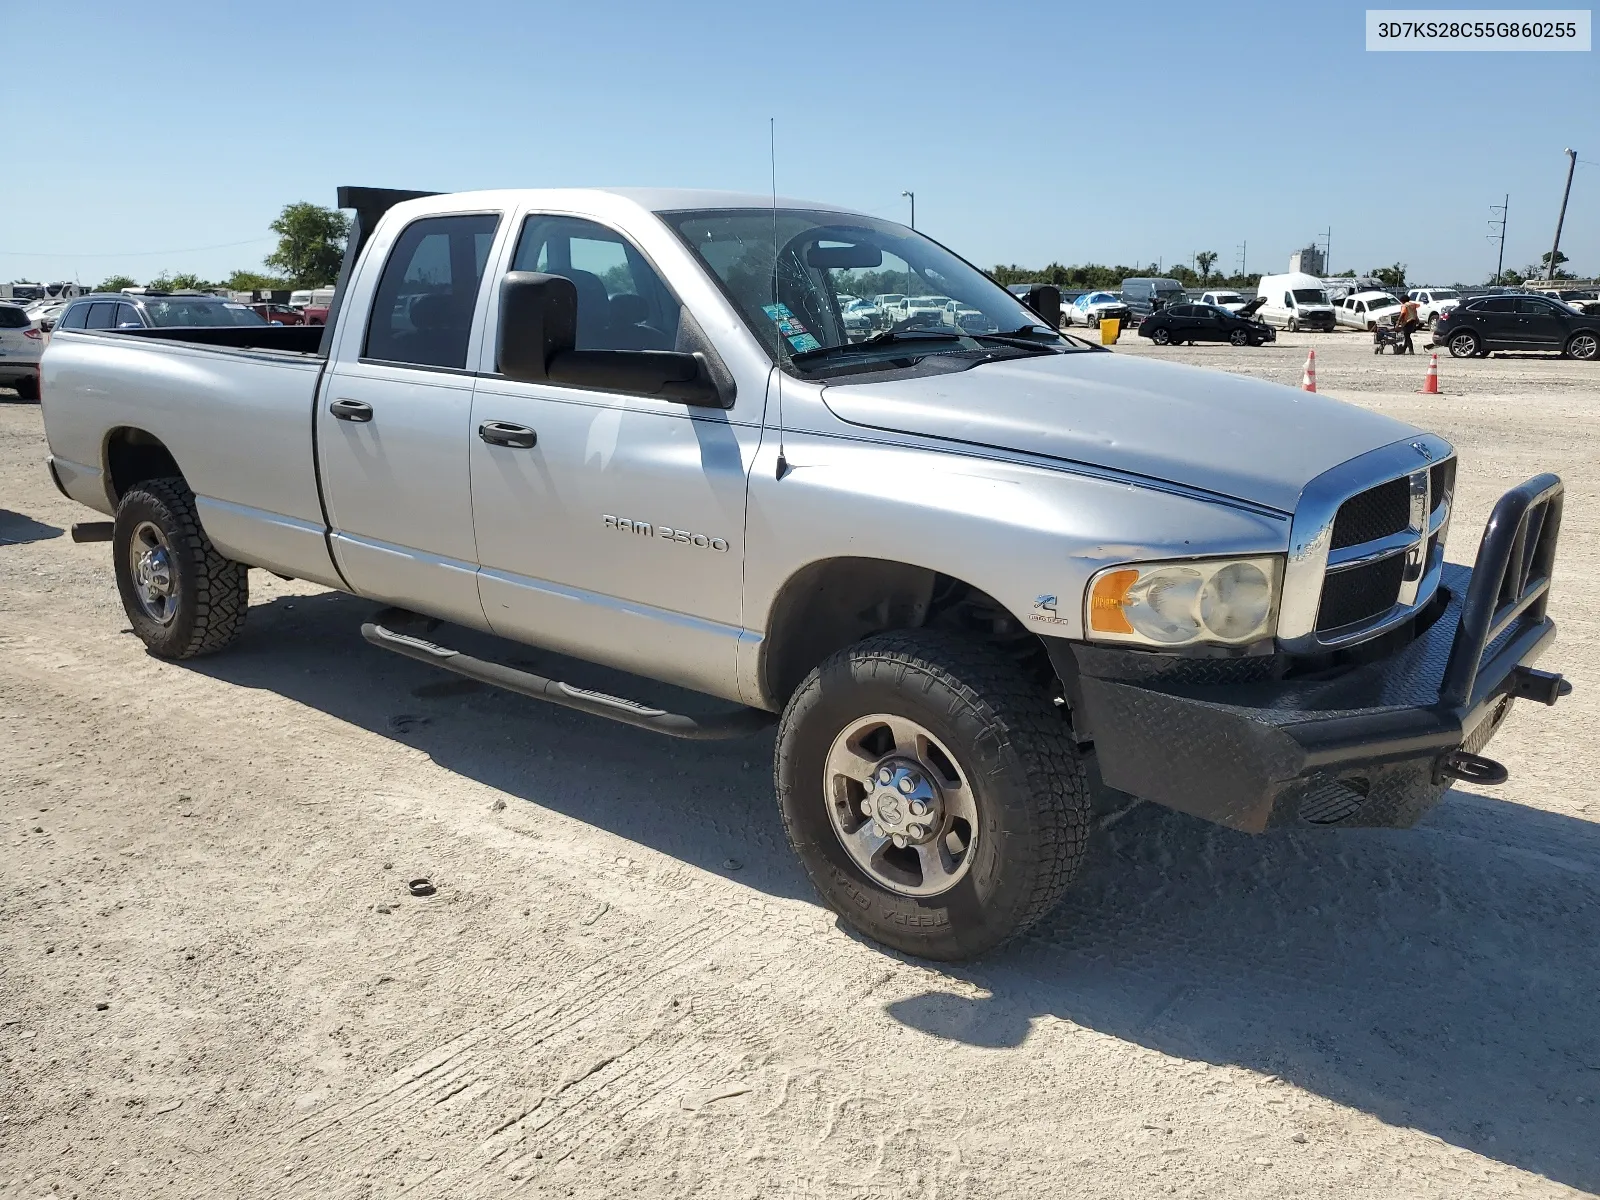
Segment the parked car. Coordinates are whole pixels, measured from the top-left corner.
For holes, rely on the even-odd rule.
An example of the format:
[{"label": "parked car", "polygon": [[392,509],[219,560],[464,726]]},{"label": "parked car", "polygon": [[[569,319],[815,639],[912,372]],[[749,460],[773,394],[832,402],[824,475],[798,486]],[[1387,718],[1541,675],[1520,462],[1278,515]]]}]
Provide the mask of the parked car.
[{"label": "parked car", "polygon": [[168,293],[146,291],[139,293],[93,293],[72,301],[57,322],[57,329],[124,329],[267,325],[267,321],[248,306],[203,293],[193,292]]},{"label": "parked car", "polygon": [[1306,329],[1333,331],[1336,319],[1334,307],[1320,279],[1302,272],[1263,276],[1258,285],[1258,297],[1264,301],[1257,312],[1257,319],[1275,326],[1280,325],[1290,332]]},{"label": "parked car", "polygon": [[963,332],[974,333],[989,333],[996,332],[998,327],[981,310],[953,299],[945,305],[941,319],[943,324]]},{"label": "parked car", "polygon": [[1459,291],[1451,288],[1419,288],[1410,290],[1406,293],[1408,298],[1419,304],[1418,316],[1425,328],[1432,329],[1439,314],[1457,306],[1461,299]]},{"label": "parked car", "polygon": [[1236,314],[1247,304],[1246,298],[1237,291],[1227,290],[1203,292],[1199,298],[1198,303],[1213,305],[1223,308]]},{"label": "parked car", "polygon": [[1079,324],[1090,327],[1097,327],[1102,319],[1116,319],[1130,325],[1132,318],[1132,310],[1120,296],[1107,291],[1090,291],[1079,296],[1063,309],[1066,325]]},{"label": "parked car", "polygon": [[1135,277],[1122,280],[1120,288],[1120,298],[1129,309],[1134,320],[1138,320],[1159,309],[1182,301],[1186,290],[1178,280],[1167,278]]},{"label": "parked car", "polygon": [[45,340],[35,322],[31,320],[21,305],[0,301],[0,386],[14,388],[23,400],[37,400],[39,396],[39,364]]},{"label": "parked car", "polygon": [[1159,345],[1205,342],[1228,342],[1236,346],[1258,346],[1276,339],[1276,330],[1263,322],[1240,316],[1216,305],[1180,303],[1151,314],[1139,324],[1137,332]]},{"label": "parked car", "polygon": [[305,312],[287,305],[257,302],[247,306],[269,323],[288,325],[302,325],[307,323]]},{"label": "parked car", "polygon": [[[1500,498],[1473,571],[1444,562],[1458,463],[1448,441],[1383,413],[1257,379],[1115,353],[1062,336],[976,268],[901,224],[817,204],[774,211],[771,196],[633,189],[390,195],[342,188],[338,205],[357,211],[332,338],[308,327],[61,329],[42,359],[48,469],[61,492],[109,519],[74,526],[76,540],[105,540],[129,627],[156,658],[185,659],[226,649],[247,622],[251,566],[367,598],[360,635],[380,651],[635,728],[695,739],[775,731],[776,799],[789,842],[825,901],[851,926],[901,952],[948,961],[980,954],[1047,917],[1085,861],[1101,785],[1245,831],[1411,826],[1460,779],[1479,787],[1507,777],[1483,752],[1516,698],[1556,703],[1565,681],[1532,666],[1556,636],[1545,609],[1558,551],[1561,480],[1542,474]],[[839,322],[831,272],[875,268],[892,252],[1003,331],[979,337],[934,328],[853,344]],[[695,716],[543,677],[521,661],[530,644],[702,693]],[[181,680],[145,671],[152,771],[162,769],[161,712],[183,701]],[[784,255],[764,272],[749,265],[779,223]],[[531,723],[524,742],[565,728]],[[292,615],[263,635],[292,637]]]},{"label": "parked car", "polygon": [[1561,302],[1540,294],[1475,297],[1440,315],[1435,326],[1433,344],[1446,346],[1453,357],[1462,358],[1484,355],[1496,350],[1546,350],[1589,362],[1600,358],[1600,316],[1585,314]]},{"label": "parked car", "polygon": [[1378,291],[1364,291],[1347,296],[1336,306],[1336,322],[1340,325],[1368,332],[1372,331],[1377,325],[1398,317],[1401,310],[1401,302],[1388,292]]},{"label": "parked car", "polygon": [[942,324],[945,306],[950,302],[949,296],[908,296],[901,301],[895,321],[909,321],[913,320],[926,324]]}]

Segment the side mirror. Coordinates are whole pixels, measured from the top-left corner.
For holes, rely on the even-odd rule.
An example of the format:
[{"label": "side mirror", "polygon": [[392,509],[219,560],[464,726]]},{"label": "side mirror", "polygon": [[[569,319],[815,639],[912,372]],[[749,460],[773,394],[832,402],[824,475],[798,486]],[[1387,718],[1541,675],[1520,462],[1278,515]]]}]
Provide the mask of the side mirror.
[{"label": "side mirror", "polygon": [[1058,287],[1048,284],[1037,284],[1030,287],[1023,298],[1025,304],[1040,317],[1052,329],[1059,329],[1061,320],[1061,293]]},{"label": "side mirror", "polygon": [[502,283],[496,358],[502,374],[512,379],[656,397],[690,405],[729,408],[716,384],[705,355],[673,352],[576,348],[577,289],[571,280],[563,276],[534,272],[509,272]]}]

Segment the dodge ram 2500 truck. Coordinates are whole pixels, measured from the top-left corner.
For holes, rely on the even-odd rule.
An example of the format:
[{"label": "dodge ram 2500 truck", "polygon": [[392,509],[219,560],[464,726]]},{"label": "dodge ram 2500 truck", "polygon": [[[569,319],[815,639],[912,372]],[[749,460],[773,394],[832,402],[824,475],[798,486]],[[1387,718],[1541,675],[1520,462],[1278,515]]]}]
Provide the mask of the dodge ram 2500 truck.
[{"label": "dodge ram 2500 truck", "polygon": [[[42,362],[51,473],[63,493],[115,520],[85,523],[74,535],[111,541],[116,582],[134,629],[155,655],[179,659],[224,649],[245,621],[251,566],[377,601],[362,634],[376,647],[598,716],[682,737],[727,737],[776,724],[776,794],[790,841],[826,902],[867,935],[914,955],[953,960],[981,953],[1044,916],[1080,870],[1095,796],[1130,794],[1240,829],[1410,825],[1457,779],[1492,785],[1506,773],[1481,753],[1517,697],[1554,704],[1566,683],[1531,666],[1555,635],[1546,611],[1563,497],[1559,478],[1541,474],[1498,501],[1471,571],[1443,562],[1459,464],[1446,440],[1383,415],[1266,382],[1121,355],[1059,334],[1047,295],[1025,303],[940,245],[900,225],[825,205],[704,192],[560,190],[433,195],[344,189],[357,218],[328,326],[58,331]],[[572,686],[451,648],[453,625],[548,649],[696,690],[733,706],[695,717]],[[838,297],[885,293],[945,296],[984,315],[980,333],[916,314],[859,341],[848,337]]]}]

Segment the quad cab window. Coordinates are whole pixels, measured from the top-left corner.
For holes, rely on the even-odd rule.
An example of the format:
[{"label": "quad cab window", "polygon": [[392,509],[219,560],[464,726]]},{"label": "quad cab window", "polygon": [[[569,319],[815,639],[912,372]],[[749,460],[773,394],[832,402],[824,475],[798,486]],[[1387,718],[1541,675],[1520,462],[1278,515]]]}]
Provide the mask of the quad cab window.
[{"label": "quad cab window", "polygon": [[419,219],[406,227],[394,244],[374,296],[363,356],[377,361],[457,369],[464,369],[475,306],[499,219],[497,214],[468,214]]}]

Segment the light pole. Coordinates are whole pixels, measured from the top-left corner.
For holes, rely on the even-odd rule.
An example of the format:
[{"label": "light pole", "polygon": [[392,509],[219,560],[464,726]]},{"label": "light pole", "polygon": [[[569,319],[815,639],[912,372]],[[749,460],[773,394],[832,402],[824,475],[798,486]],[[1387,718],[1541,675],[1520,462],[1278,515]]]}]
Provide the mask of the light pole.
[{"label": "light pole", "polygon": [[1563,151],[1569,158],[1569,168],[1549,263],[1546,276],[1547,281],[1553,280],[1558,266],[1559,245],[1576,163],[1576,151],[1569,148]]},{"label": "light pole", "polygon": [[903,191],[902,196],[910,199],[910,227],[914,232],[915,228],[915,195],[914,191]]}]

